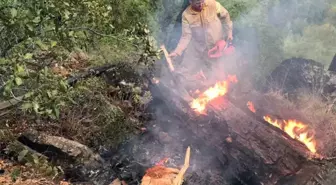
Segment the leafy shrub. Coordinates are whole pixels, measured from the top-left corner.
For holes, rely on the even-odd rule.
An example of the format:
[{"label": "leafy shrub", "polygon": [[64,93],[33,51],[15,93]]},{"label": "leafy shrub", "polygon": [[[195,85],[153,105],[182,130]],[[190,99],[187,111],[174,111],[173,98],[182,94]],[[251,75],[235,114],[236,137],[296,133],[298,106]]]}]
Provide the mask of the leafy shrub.
[{"label": "leafy shrub", "polygon": [[325,65],[325,67],[328,67],[334,55],[335,55],[336,47],[335,42],[336,44],[336,28],[330,24],[325,24],[321,25],[314,25],[306,27],[303,31],[303,35],[296,34],[292,34],[288,36],[285,40],[284,47],[286,57],[301,57],[318,61]]}]

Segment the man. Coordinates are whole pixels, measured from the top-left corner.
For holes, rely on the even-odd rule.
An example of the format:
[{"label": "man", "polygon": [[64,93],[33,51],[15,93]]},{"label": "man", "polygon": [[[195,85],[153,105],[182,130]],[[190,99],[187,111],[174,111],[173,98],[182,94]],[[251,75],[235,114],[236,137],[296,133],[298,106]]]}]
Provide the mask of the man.
[{"label": "man", "polygon": [[[200,67],[205,64],[205,60],[207,60],[207,54],[209,50],[215,46],[218,41],[225,40],[232,41],[232,22],[229,14],[227,10],[219,3],[215,0],[189,0],[190,4],[182,14],[182,35],[178,44],[175,50],[171,54],[170,52],[170,57],[174,58],[181,55],[184,51],[184,56],[181,65],[185,68],[190,72],[194,72],[199,71]],[[226,27],[225,31],[223,28],[222,21]],[[225,39],[224,32],[226,32],[226,37]]]}]

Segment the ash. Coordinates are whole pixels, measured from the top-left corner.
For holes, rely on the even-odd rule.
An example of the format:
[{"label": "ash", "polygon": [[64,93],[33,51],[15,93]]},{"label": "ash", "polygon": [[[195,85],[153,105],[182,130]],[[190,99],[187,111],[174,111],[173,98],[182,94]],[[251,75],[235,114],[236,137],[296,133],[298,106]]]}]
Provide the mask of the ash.
[{"label": "ash", "polygon": [[155,113],[152,120],[148,123],[146,132],[133,138],[120,146],[118,150],[112,153],[110,158],[106,156],[110,160],[109,171],[113,171],[114,177],[118,177],[120,180],[124,180],[129,185],[134,185],[141,184],[141,179],[147,169],[155,165],[163,159],[168,157],[168,161],[163,165],[180,169],[184,162],[185,153],[188,146],[191,146],[191,153],[190,166],[185,176],[185,180],[184,184],[191,185],[224,185],[228,184],[233,185],[248,185],[261,184],[254,178],[254,174],[243,169],[248,169],[240,164],[236,161],[229,161],[225,155],[220,153],[210,146],[206,146],[203,141],[184,127],[184,124],[193,124],[190,122],[183,122],[175,116],[170,114],[166,107],[161,103],[156,102],[152,107]]}]

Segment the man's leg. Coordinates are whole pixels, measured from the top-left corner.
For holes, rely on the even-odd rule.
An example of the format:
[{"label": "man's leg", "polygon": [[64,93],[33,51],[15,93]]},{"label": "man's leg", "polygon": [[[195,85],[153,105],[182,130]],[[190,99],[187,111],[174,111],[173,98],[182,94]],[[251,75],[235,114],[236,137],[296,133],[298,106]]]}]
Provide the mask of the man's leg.
[{"label": "man's leg", "polygon": [[180,83],[184,85],[187,89],[192,90],[196,88],[197,89],[199,85],[200,80],[201,80],[199,76],[201,69],[205,67],[205,62],[203,59],[202,54],[192,47],[189,47],[185,52],[181,63],[177,70],[180,75]]},{"label": "man's leg", "polygon": [[203,58],[199,51],[198,51],[193,47],[191,46],[186,49],[186,50],[181,63],[181,70],[185,71],[187,74],[192,75],[196,74],[198,72],[203,68],[205,63],[204,62],[202,59]]}]

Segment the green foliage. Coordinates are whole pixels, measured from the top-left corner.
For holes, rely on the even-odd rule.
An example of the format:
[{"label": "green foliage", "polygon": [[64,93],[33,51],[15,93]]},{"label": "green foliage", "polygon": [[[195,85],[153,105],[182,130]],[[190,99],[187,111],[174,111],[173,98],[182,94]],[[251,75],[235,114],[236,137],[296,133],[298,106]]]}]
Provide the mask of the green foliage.
[{"label": "green foliage", "polygon": [[223,6],[227,8],[233,18],[234,28],[238,32],[234,33],[234,42],[237,47],[238,51],[242,53],[245,59],[254,64],[255,68],[253,70],[254,76],[258,81],[271,72],[283,59],[291,57],[304,57],[309,59],[313,59],[326,65],[327,66],[331,61],[332,57],[335,53],[334,40],[334,31],[333,6],[335,2],[331,0],[325,0],[317,2],[313,0],[305,1],[293,0],[295,1],[279,0],[264,0],[246,1],[242,0],[226,1],[219,0]]},{"label": "green foliage", "polygon": [[150,3],[145,1],[134,1],[130,0],[124,1],[109,1],[103,0],[87,1],[72,1],[68,0],[64,1],[48,0],[43,2],[36,0],[25,1],[23,0],[14,0],[16,1],[3,2],[0,11],[1,16],[0,23],[2,30],[0,37],[3,41],[0,46],[1,55],[4,56],[16,45],[30,38],[38,37],[43,39],[48,38],[61,42],[62,45],[69,47],[77,46],[78,47],[86,47],[85,41],[90,41],[92,42],[95,36],[107,35],[119,32],[123,30],[129,30],[140,22],[145,22],[150,9]]},{"label": "green foliage", "polygon": [[255,7],[258,2],[257,0],[236,0],[232,1],[222,0],[218,0],[218,2],[222,4],[229,12],[230,13],[230,17],[234,20],[241,18],[241,16],[249,11]]},{"label": "green foliage", "polygon": [[[63,117],[65,119],[70,119],[71,124],[67,124],[66,128],[70,131],[74,131],[73,136],[76,140],[81,142],[96,149],[97,146],[114,147],[129,137],[131,133],[135,132],[137,128],[141,126],[139,115],[151,99],[151,96],[149,92],[142,93],[142,87],[133,83],[123,83],[115,87],[107,85],[103,79],[99,78],[92,78],[79,83],[69,95],[74,104],[69,104],[64,108]],[[85,122],[82,120],[90,120],[92,121]]]},{"label": "green foliage", "polygon": [[137,1],[131,0],[121,1],[117,0],[111,1],[101,0],[87,1],[65,1],[47,0],[42,2],[35,0],[26,1],[22,0],[9,0],[0,2],[0,39],[4,42],[0,43],[0,67],[1,73],[0,78],[4,81],[4,85],[0,92],[8,98],[15,98],[24,94],[24,100],[21,107],[24,113],[46,116],[55,119],[59,118],[61,109],[67,102],[68,93],[71,91],[62,77],[55,75],[51,69],[53,65],[66,63],[70,51],[79,48],[91,54],[93,59],[89,62],[94,65],[121,60],[137,61],[147,64],[153,64],[152,58],[159,56],[155,41],[151,36],[151,32],[146,24],[148,16],[153,10],[151,1]]},{"label": "green foliage", "polygon": [[328,67],[334,55],[335,55],[336,47],[335,42],[336,44],[336,28],[330,24],[326,24],[322,25],[314,25],[306,27],[303,31],[303,35],[293,34],[288,36],[285,41],[284,48],[286,56],[291,57],[300,57],[312,59],[320,62],[325,65],[326,69]]},{"label": "green foliage", "polygon": [[19,176],[20,176],[21,172],[19,168],[15,168],[11,174],[12,182],[15,182]]},{"label": "green foliage", "polygon": [[48,116],[54,119],[58,119],[60,114],[60,108],[65,105],[65,100],[68,100],[66,95],[70,90],[66,82],[55,77],[53,75],[46,67],[43,72],[37,74],[38,83],[36,87],[27,93],[25,95],[25,101],[22,105],[22,109],[24,112],[33,113],[44,116]]}]

